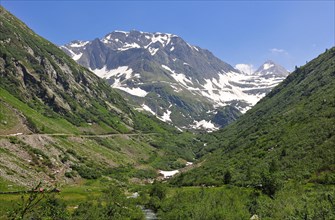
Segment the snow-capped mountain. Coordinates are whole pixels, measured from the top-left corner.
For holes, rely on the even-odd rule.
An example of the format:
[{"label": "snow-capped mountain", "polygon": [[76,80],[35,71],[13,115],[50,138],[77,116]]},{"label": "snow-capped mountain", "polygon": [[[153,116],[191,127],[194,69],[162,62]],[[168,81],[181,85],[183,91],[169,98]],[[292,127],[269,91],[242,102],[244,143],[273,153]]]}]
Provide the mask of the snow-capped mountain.
[{"label": "snow-capped mountain", "polygon": [[284,77],[286,78],[288,74],[288,72],[286,69],[270,60],[268,61],[266,61],[263,65],[258,68],[254,74],[255,75],[261,76],[267,78]]},{"label": "snow-capped mountain", "polygon": [[[198,128],[214,130],[229,123],[237,118],[240,112],[245,112],[276,85],[286,77],[282,71],[277,76],[277,70],[284,69],[271,61],[267,62],[254,73],[246,73],[235,68],[217,58],[210,52],[197,46],[190,45],[177,35],[160,33],[148,33],[136,31],[125,32],[121,31],[115,31],[102,38],[89,41],[73,41],[60,48],[80,64],[90,69],[100,77],[108,80],[112,87],[121,90],[123,95],[139,109],[155,115],[161,120],[172,123],[180,128]],[[224,121],[218,115],[224,115]]]}]

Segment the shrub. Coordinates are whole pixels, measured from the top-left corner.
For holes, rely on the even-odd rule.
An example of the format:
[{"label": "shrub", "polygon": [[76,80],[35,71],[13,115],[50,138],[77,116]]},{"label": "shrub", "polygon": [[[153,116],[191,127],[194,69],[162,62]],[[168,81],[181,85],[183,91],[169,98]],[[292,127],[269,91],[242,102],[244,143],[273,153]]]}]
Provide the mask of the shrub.
[{"label": "shrub", "polygon": [[99,170],[92,168],[88,167],[85,165],[72,165],[71,168],[76,171],[77,171],[79,175],[83,178],[88,179],[96,179],[102,176]]}]

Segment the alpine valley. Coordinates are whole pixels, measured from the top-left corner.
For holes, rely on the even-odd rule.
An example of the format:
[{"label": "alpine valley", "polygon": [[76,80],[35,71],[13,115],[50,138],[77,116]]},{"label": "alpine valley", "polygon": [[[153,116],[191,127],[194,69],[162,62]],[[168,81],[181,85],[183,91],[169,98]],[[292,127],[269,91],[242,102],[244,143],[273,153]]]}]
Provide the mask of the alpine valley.
[{"label": "alpine valley", "polygon": [[[177,36],[168,34],[117,31],[90,42],[75,41],[60,48],[37,34],[0,5],[0,219],[23,220],[55,219],[64,220],[98,219],[139,220],[150,219],[175,220],[248,219],[253,220],[288,219],[327,220],[335,217],[335,47],[330,48],[303,66],[297,67],[289,76],[285,69],[268,60],[254,73],[247,65],[239,64],[235,68],[214,57],[209,51],[188,44]],[[193,132],[189,129],[208,128],[224,127],[212,132]]]},{"label": "alpine valley", "polygon": [[[256,71],[245,71],[244,69],[237,69],[215,57],[210,51],[191,45],[176,35],[161,33],[148,33],[133,30],[129,32],[117,31],[108,34],[103,38],[90,41],[73,41],[59,48],[69,55],[78,63],[90,69],[98,76],[107,80],[112,87],[118,89],[124,97],[138,109],[156,116],[161,120],[172,124],[182,130],[188,129],[213,130],[223,127],[235,120],[254,105],[289,74],[287,70],[271,61],[267,61]],[[238,68],[243,65],[237,65]]]}]

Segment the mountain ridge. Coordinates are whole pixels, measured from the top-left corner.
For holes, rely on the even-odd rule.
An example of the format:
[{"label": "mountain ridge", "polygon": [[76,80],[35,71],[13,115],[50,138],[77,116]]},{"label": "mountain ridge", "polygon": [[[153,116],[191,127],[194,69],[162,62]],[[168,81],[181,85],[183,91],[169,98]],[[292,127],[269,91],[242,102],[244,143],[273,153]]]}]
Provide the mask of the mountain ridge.
[{"label": "mountain ridge", "polygon": [[[92,41],[74,41],[61,47],[61,49],[82,65],[89,68],[99,76],[106,79],[113,87],[121,90],[124,97],[131,101],[141,109],[162,119],[182,129],[197,129],[199,124],[208,125],[208,129],[213,130],[226,125],[219,122],[225,121],[229,123],[237,118],[239,114],[228,114],[226,120],[217,120],[217,112],[224,109],[229,110],[229,106],[245,112],[286,76],[273,74],[267,77],[253,76],[246,76],[238,70],[214,56],[210,51],[189,44],[175,34],[152,33],[136,31],[125,32],[121,31],[114,31],[99,39],[97,38]],[[162,117],[167,114],[171,117]],[[281,69],[276,67],[272,70]]]}]

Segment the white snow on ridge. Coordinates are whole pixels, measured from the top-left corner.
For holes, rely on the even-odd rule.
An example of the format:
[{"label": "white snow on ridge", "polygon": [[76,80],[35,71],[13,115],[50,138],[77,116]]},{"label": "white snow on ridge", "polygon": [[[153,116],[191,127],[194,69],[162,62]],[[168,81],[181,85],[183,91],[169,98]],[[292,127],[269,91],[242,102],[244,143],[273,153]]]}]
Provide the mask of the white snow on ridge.
[{"label": "white snow on ridge", "polygon": [[105,39],[101,39],[100,41],[106,44],[109,43],[109,40],[108,40],[104,38]]},{"label": "white snow on ridge", "polygon": [[193,50],[195,50],[199,52],[199,49],[195,46],[193,46],[188,43],[185,43]]},{"label": "white snow on ridge", "polygon": [[160,117],[158,116],[157,115],[150,107],[144,104],[142,104],[141,107],[146,111],[147,111],[153,115],[154,115],[157,116],[158,119],[160,119],[162,121],[166,122],[170,121],[170,122],[172,121],[170,117],[170,116],[172,112],[169,110],[168,110],[165,112],[164,113],[162,117]]},{"label": "white snow on ridge", "polygon": [[159,49],[160,48],[155,48],[149,47],[148,49],[151,55],[154,56],[157,52]]},{"label": "white snow on ridge", "polygon": [[73,58],[74,60],[73,56],[74,58],[77,54],[73,52],[73,51],[68,48],[64,46],[61,46],[61,48],[63,48],[70,52],[72,60]]},{"label": "white snow on ridge", "polygon": [[[173,70],[167,66],[163,65],[161,66],[170,72],[172,77],[181,85],[188,90],[196,93],[200,93],[202,96],[206,97],[216,103],[216,106],[226,106],[228,102],[238,100],[249,103],[250,106],[256,104],[264,95],[264,93],[258,94],[251,94],[250,89],[256,87],[250,87],[251,83],[249,82],[244,82],[247,76],[234,72],[222,73],[218,73],[219,79],[205,79],[205,84],[202,85],[202,88],[195,88],[188,85],[193,84],[184,74],[177,73]],[[265,89],[271,84],[272,80],[264,81],[265,85],[256,89]],[[239,110],[243,112],[247,111],[251,107],[247,107]],[[241,87],[234,85],[236,83],[246,85],[245,87]],[[176,92],[181,91],[175,86],[171,86]],[[248,76],[250,80],[254,80],[255,76]]]},{"label": "white snow on ridge", "polygon": [[68,46],[72,47],[82,47],[89,43],[89,41],[81,41],[77,43],[73,43]]},{"label": "white snow on ridge", "polygon": [[131,78],[133,71],[132,69],[127,66],[119,66],[118,68],[110,70],[109,69],[108,71],[106,66],[102,67],[104,68],[92,70],[95,74],[101,78],[109,79],[110,77],[118,75],[124,75],[125,73],[126,79],[127,79]]},{"label": "white snow on ridge", "polygon": [[[183,74],[178,74],[173,71],[169,67],[162,65],[163,68],[171,72],[171,76],[184,87],[188,90],[194,93],[199,94],[213,101],[217,107],[222,106],[226,106],[228,102],[235,101],[240,101],[245,102],[249,104],[248,107],[238,109],[243,113],[247,111],[252,106],[256,104],[265,94],[264,92],[254,94],[255,89],[268,89],[276,84],[277,78],[271,78],[267,79],[258,77],[253,75],[249,76],[244,75],[237,72],[219,72],[218,74],[219,78],[204,79],[206,83],[197,88],[189,86],[186,83]],[[178,93],[177,87],[173,86],[174,90]],[[257,87],[255,86],[257,82]]]},{"label": "white snow on ridge", "polygon": [[236,69],[248,75],[250,75],[254,73],[255,71],[254,66],[251,64],[236,64],[235,66],[235,70]]},{"label": "white snow on ridge", "polygon": [[181,73],[180,74],[176,73],[171,74],[171,76],[177,81],[186,86],[187,86],[186,82],[191,83],[189,84],[193,84],[193,82],[191,80],[187,79],[185,75]]},{"label": "white snow on ridge", "polygon": [[171,75],[176,81],[180,83],[186,87],[188,87],[187,84],[187,83],[192,84],[194,83],[191,80],[187,79],[187,78],[184,74],[180,73],[177,73],[169,68],[169,67],[165,65],[161,65],[162,67],[172,73]]},{"label": "white snow on ridge", "polygon": [[169,67],[165,65],[161,65],[163,68],[173,73],[174,71],[169,68]]},{"label": "white snow on ridge", "polygon": [[134,77],[137,78],[139,77],[139,74],[133,74],[133,70],[127,66],[121,66],[115,69],[109,70],[108,71],[106,66],[102,67],[104,68],[92,70],[95,74],[101,78],[109,79],[110,78],[114,76],[115,78],[115,82],[110,86],[124,91],[132,95],[140,97],[144,97],[149,93],[144,90],[138,87],[136,88],[130,88],[126,86],[123,86],[121,81],[120,80],[121,77],[124,77],[124,80],[126,80]]},{"label": "white snow on ridge", "polygon": [[152,111],[150,107],[144,104],[142,104],[141,107],[145,110],[149,112],[153,115],[157,115],[156,114],[154,111]]},{"label": "white snow on ridge", "polygon": [[144,97],[149,93],[144,90],[140,88],[130,88],[126,87],[116,86],[114,87],[113,85],[113,88],[116,88],[124,91],[132,95],[140,97]]},{"label": "white snow on ridge", "polygon": [[78,54],[74,54],[76,55],[72,56],[72,59],[76,61],[80,59],[83,54],[84,53],[80,53]]},{"label": "white snow on ridge", "polygon": [[111,38],[111,34],[110,34],[106,37],[104,37],[108,40],[112,39]]},{"label": "white snow on ridge", "polygon": [[152,36],[151,41],[152,39],[152,43],[159,42],[161,43],[163,47],[164,47],[169,44],[171,40],[171,36],[173,35],[169,34],[166,34],[156,33]]},{"label": "white snow on ridge", "polygon": [[119,51],[123,51],[134,48],[141,48],[140,45],[139,45],[136,43],[130,43],[132,44],[125,43],[122,48],[118,48]]},{"label": "white snow on ridge", "polygon": [[[226,102],[236,100],[244,100],[248,97],[247,96],[241,89],[241,88],[234,86],[233,85],[232,87],[229,82],[230,78],[229,74],[225,74],[219,73],[219,80],[214,79],[210,80],[211,79],[205,79],[206,82],[204,86],[203,84],[204,89],[202,89],[201,94],[206,97],[213,100],[214,101],[222,106]],[[231,88],[228,88],[228,86],[231,86]],[[230,73],[233,74],[238,74],[236,73]]]},{"label": "white snow on ridge", "polygon": [[173,88],[174,91],[178,93],[182,91],[183,91],[183,89],[179,87],[177,87],[174,85],[170,84],[170,87]]},{"label": "white snow on ridge", "polygon": [[117,30],[116,30],[113,32],[122,33],[128,36],[129,32]]},{"label": "white snow on ridge", "polygon": [[263,69],[266,70],[274,66],[273,64],[265,63],[263,65]]}]

